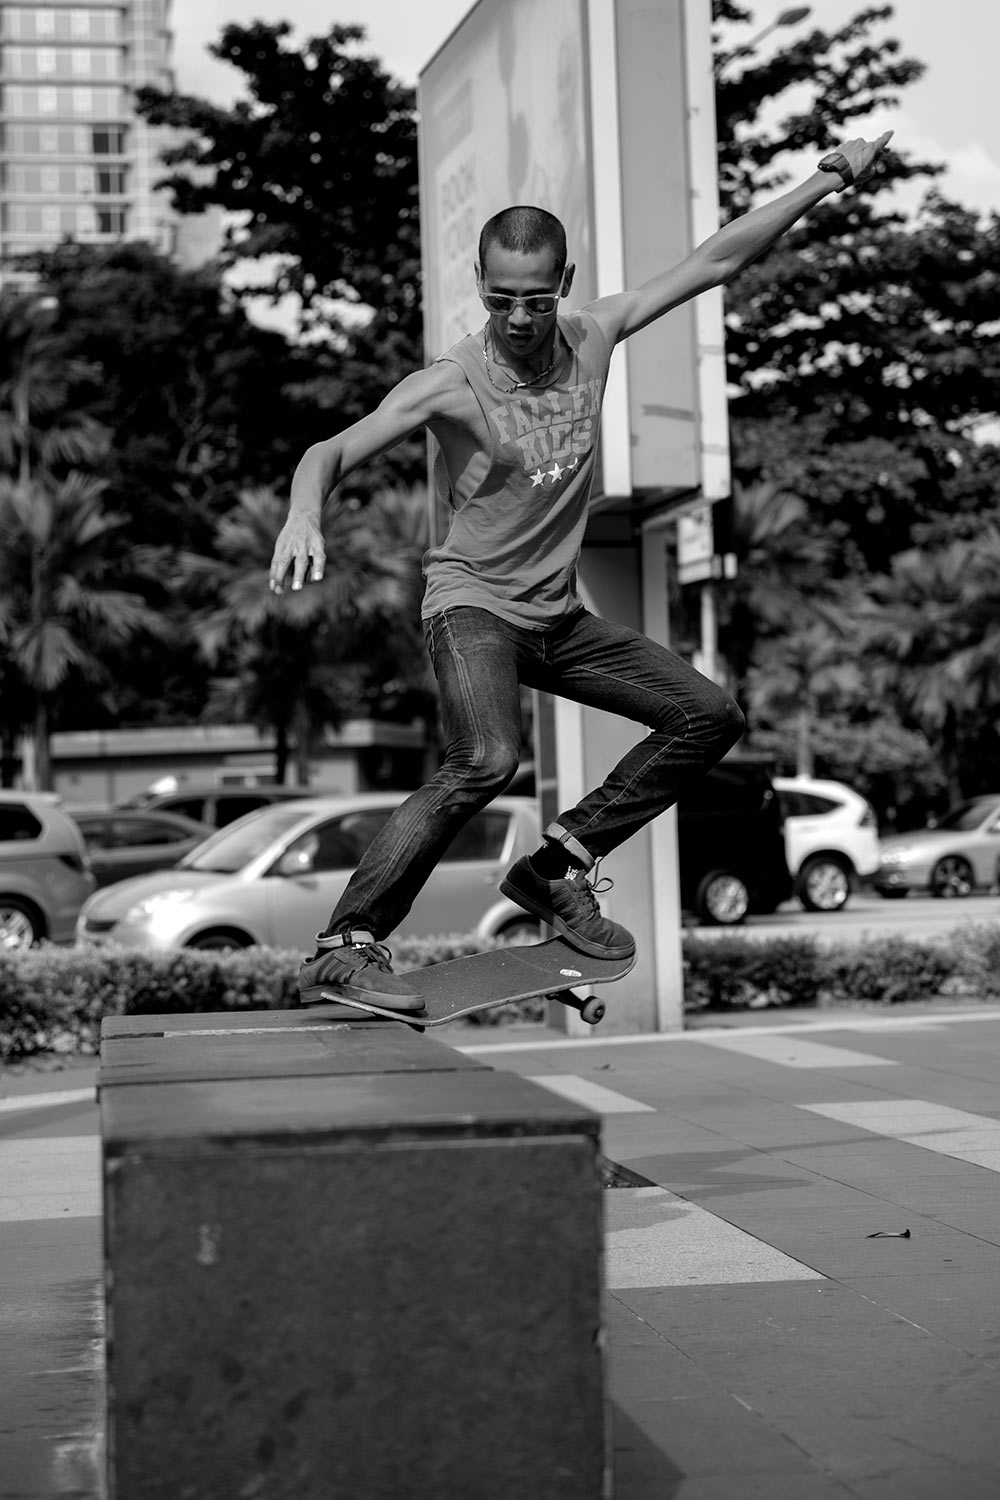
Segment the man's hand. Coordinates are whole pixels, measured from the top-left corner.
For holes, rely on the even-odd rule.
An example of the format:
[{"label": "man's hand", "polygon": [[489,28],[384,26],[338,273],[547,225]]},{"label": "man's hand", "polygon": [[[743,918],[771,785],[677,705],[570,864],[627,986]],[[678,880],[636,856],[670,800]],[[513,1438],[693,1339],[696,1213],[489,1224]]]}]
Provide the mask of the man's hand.
[{"label": "man's hand", "polygon": [[287,520],[276,541],[270,572],[270,590],[277,594],[282,594],[287,572],[291,569],[291,589],[300,591],[305,581],[320,582],[324,576],[325,560],[325,545],[319,525],[310,517],[293,513]]},{"label": "man's hand", "polygon": [[880,170],[880,160],[894,132],[890,130],[885,132],[873,143],[861,138],[857,138],[844,143],[837,149],[848,159],[854,175],[853,180],[855,184],[869,178],[876,170]]}]

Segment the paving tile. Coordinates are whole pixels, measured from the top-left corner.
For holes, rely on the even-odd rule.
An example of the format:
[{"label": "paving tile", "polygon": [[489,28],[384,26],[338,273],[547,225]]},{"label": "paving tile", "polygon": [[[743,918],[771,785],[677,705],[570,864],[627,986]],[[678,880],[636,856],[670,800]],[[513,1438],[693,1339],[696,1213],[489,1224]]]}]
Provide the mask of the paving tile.
[{"label": "paving tile", "polygon": [[[693,1294],[674,1290],[622,1292],[621,1300],[811,1457],[823,1469],[845,1482],[930,1463],[978,1466],[1000,1462],[1000,1435],[995,1418],[1000,1394],[1000,1378],[968,1354],[840,1286],[801,1284],[797,1286],[732,1287],[705,1293],[684,1314],[683,1299]],[[947,1400],[948,1421],[941,1422],[942,1398]]]},{"label": "paving tile", "polygon": [[844,1285],[879,1306],[924,1328],[935,1337],[954,1344],[1000,1372],[1000,1302],[997,1297],[997,1278],[995,1270],[970,1270],[950,1266],[937,1271],[908,1271],[895,1274],[876,1274],[844,1278]]}]

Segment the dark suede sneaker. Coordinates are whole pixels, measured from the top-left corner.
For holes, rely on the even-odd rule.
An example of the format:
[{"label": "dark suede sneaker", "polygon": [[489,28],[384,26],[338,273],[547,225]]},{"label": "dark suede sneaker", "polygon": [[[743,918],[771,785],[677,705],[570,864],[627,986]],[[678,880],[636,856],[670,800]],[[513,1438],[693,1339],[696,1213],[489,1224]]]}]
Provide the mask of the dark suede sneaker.
[{"label": "dark suede sneaker", "polygon": [[536,873],[527,855],[515,862],[500,886],[500,891],[523,908],[552,926],[571,946],[592,957],[615,959],[631,957],[635,950],[635,938],[622,926],[603,916],[593,888],[583,869],[573,869],[564,877],[549,881]]},{"label": "dark suede sneaker", "polygon": [[392,972],[390,951],[374,941],[371,933],[364,930],[354,930],[344,935],[317,938],[317,954],[302,963],[299,970],[300,1005],[306,1006],[329,1003],[338,996],[365,1001],[402,1012],[413,1012],[423,1010],[422,998],[409,982]]}]

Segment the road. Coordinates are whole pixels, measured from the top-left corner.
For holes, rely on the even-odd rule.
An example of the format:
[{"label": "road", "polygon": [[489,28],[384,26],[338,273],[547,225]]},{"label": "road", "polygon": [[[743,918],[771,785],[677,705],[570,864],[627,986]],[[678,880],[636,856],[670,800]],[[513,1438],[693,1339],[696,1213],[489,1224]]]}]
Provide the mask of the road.
[{"label": "road", "polygon": [[898,900],[886,900],[875,894],[854,894],[847,907],[839,913],[814,914],[803,910],[798,902],[785,903],[776,913],[751,917],[739,928],[695,926],[684,929],[702,936],[739,933],[762,938],[778,936],[812,936],[822,941],[857,941],[870,937],[901,935],[924,939],[943,939],[957,926],[969,923],[995,923],[1000,920],[1000,897],[987,895],[952,900],[914,897]]}]

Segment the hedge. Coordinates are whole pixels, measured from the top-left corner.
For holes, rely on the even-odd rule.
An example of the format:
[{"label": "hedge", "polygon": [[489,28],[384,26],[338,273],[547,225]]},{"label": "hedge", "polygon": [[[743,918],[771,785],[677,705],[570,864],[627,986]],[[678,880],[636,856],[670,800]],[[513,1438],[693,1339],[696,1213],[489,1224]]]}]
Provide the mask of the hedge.
[{"label": "hedge", "polygon": [[[66,948],[46,945],[24,951],[0,953],[0,1065],[43,1053],[80,1052],[88,1055],[97,1051],[101,1019],[104,1015],[189,1013],[289,1008],[295,1003],[299,954],[265,947],[214,953],[188,949],[157,952],[122,948]],[[942,997],[994,999],[1000,997],[1000,926],[966,924],[935,943],[892,936],[832,947],[809,937],[754,938],[733,934],[684,937],[684,1004],[689,1012],[781,1006],[810,1006],[862,1002],[884,1005]],[[469,935],[394,942],[394,958],[398,969],[414,968],[489,948]],[[479,1025],[544,1018],[544,1000],[482,1014]]]}]

